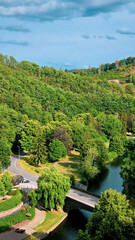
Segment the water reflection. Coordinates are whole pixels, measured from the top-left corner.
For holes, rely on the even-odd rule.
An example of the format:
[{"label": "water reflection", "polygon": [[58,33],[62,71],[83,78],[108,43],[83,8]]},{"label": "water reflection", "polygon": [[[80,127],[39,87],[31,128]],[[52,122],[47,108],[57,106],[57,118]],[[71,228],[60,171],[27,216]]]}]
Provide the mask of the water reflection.
[{"label": "water reflection", "polygon": [[120,175],[120,171],[122,163],[122,158],[116,158],[111,164],[107,165],[107,169],[103,174],[100,181],[98,183],[94,183],[90,185],[88,191],[101,195],[101,193],[105,191],[105,190],[110,188],[115,189],[119,192],[122,192],[123,187],[122,186],[123,181]]},{"label": "water reflection", "polygon": [[48,236],[47,240],[75,240],[77,236],[78,230],[81,229],[85,230],[85,226],[88,221],[88,220],[92,213],[84,210],[74,210],[70,211],[68,216],[64,223],[63,223],[52,233]]}]

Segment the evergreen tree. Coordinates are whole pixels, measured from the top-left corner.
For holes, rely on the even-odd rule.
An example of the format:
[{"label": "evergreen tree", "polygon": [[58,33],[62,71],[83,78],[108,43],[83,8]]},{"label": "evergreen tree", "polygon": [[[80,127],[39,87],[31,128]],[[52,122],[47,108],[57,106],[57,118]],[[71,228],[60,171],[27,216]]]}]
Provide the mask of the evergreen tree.
[{"label": "evergreen tree", "polygon": [[9,144],[6,139],[0,139],[0,167],[3,168],[8,168],[8,167],[10,164],[10,160],[11,146]]},{"label": "evergreen tree", "polygon": [[38,166],[40,162],[41,163],[45,163],[45,162],[47,158],[48,153],[47,152],[47,148],[45,139],[43,135],[43,132],[40,130],[42,129],[40,129],[36,136],[33,140],[33,142],[30,152],[32,154],[30,158],[30,163],[33,165]]}]

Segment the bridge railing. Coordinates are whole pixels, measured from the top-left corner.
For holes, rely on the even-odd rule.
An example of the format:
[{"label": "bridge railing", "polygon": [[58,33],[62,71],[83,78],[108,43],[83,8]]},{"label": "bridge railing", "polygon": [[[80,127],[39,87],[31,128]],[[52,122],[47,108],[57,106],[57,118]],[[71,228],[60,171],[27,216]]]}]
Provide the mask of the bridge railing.
[{"label": "bridge railing", "polygon": [[79,188],[74,186],[71,186],[71,188],[79,191],[82,192],[86,193],[95,197],[100,198],[101,196],[97,194],[93,193],[90,192]]}]

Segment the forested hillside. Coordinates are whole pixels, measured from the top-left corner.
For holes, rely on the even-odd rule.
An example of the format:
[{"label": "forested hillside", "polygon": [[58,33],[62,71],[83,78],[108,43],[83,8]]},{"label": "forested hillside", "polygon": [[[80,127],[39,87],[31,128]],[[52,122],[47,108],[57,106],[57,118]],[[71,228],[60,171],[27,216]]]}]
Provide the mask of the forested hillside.
[{"label": "forested hillside", "polygon": [[[113,155],[121,156],[124,152],[125,140],[125,133],[128,131],[135,131],[135,58],[130,58],[111,64],[101,65],[98,69],[94,68],[90,68],[87,70],[75,70],[69,72],[48,67],[39,67],[39,65],[27,61],[23,61],[19,63],[12,57],[4,56],[0,53],[0,147],[0,156],[1,166],[6,167],[9,165],[9,157],[11,152],[19,146],[32,154],[31,164],[37,165],[41,162],[58,160],[60,156],[64,156],[68,152],[75,147],[80,151],[82,162],[82,173],[88,180],[94,178],[101,170],[105,162],[109,161]],[[34,150],[41,147],[42,151],[36,150],[43,153],[39,157]],[[61,150],[57,158],[54,153],[57,148]],[[87,172],[88,166],[91,170]]]}]

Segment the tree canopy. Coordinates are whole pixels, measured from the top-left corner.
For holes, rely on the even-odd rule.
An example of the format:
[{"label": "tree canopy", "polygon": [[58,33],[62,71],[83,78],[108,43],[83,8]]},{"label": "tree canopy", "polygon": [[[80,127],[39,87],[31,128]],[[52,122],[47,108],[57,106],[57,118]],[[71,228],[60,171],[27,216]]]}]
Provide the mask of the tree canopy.
[{"label": "tree canopy", "polygon": [[80,230],[77,240],[115,240],[113,239],[122,240],[133,240],[135,237],[135,211],[131,207],[128,200],[127,200],[125,195],[123,195],[120,193],[116,192],[116,190],[109,189],[102,193],[101,197],[98,203],[95,207],[93,214],[92,212],[92,217],[90,218],[85,231],[84,232]]},{"label": "tree canopy", "polygon": [[[131,197],[135,198],[135,151],[132,152],[131,151],[129,155],[128,153],[128,157],[124,159],[121,169],[121,173],[120,171],[121,177],[123,178],[124,184],[123,182],[124,188],[124,190],[128,197],[131,198]],[[135,146],[135,143],[134,144]]]},{"label": "tree canopy", "polygon": [[66,197],[66,195],[70,188],[70,179],[67,177],[59,173],[55,167],[51,168],[47,168],[47,166],[43,171],[41,176],[39,177],[38,182],[38,188],[36,192],[38,201],[39,201],[44,204],[45,208],[50,210],[53,209],[58,209],[58,208],[60,205],[63,209],[64,203],[64,201]]}]

